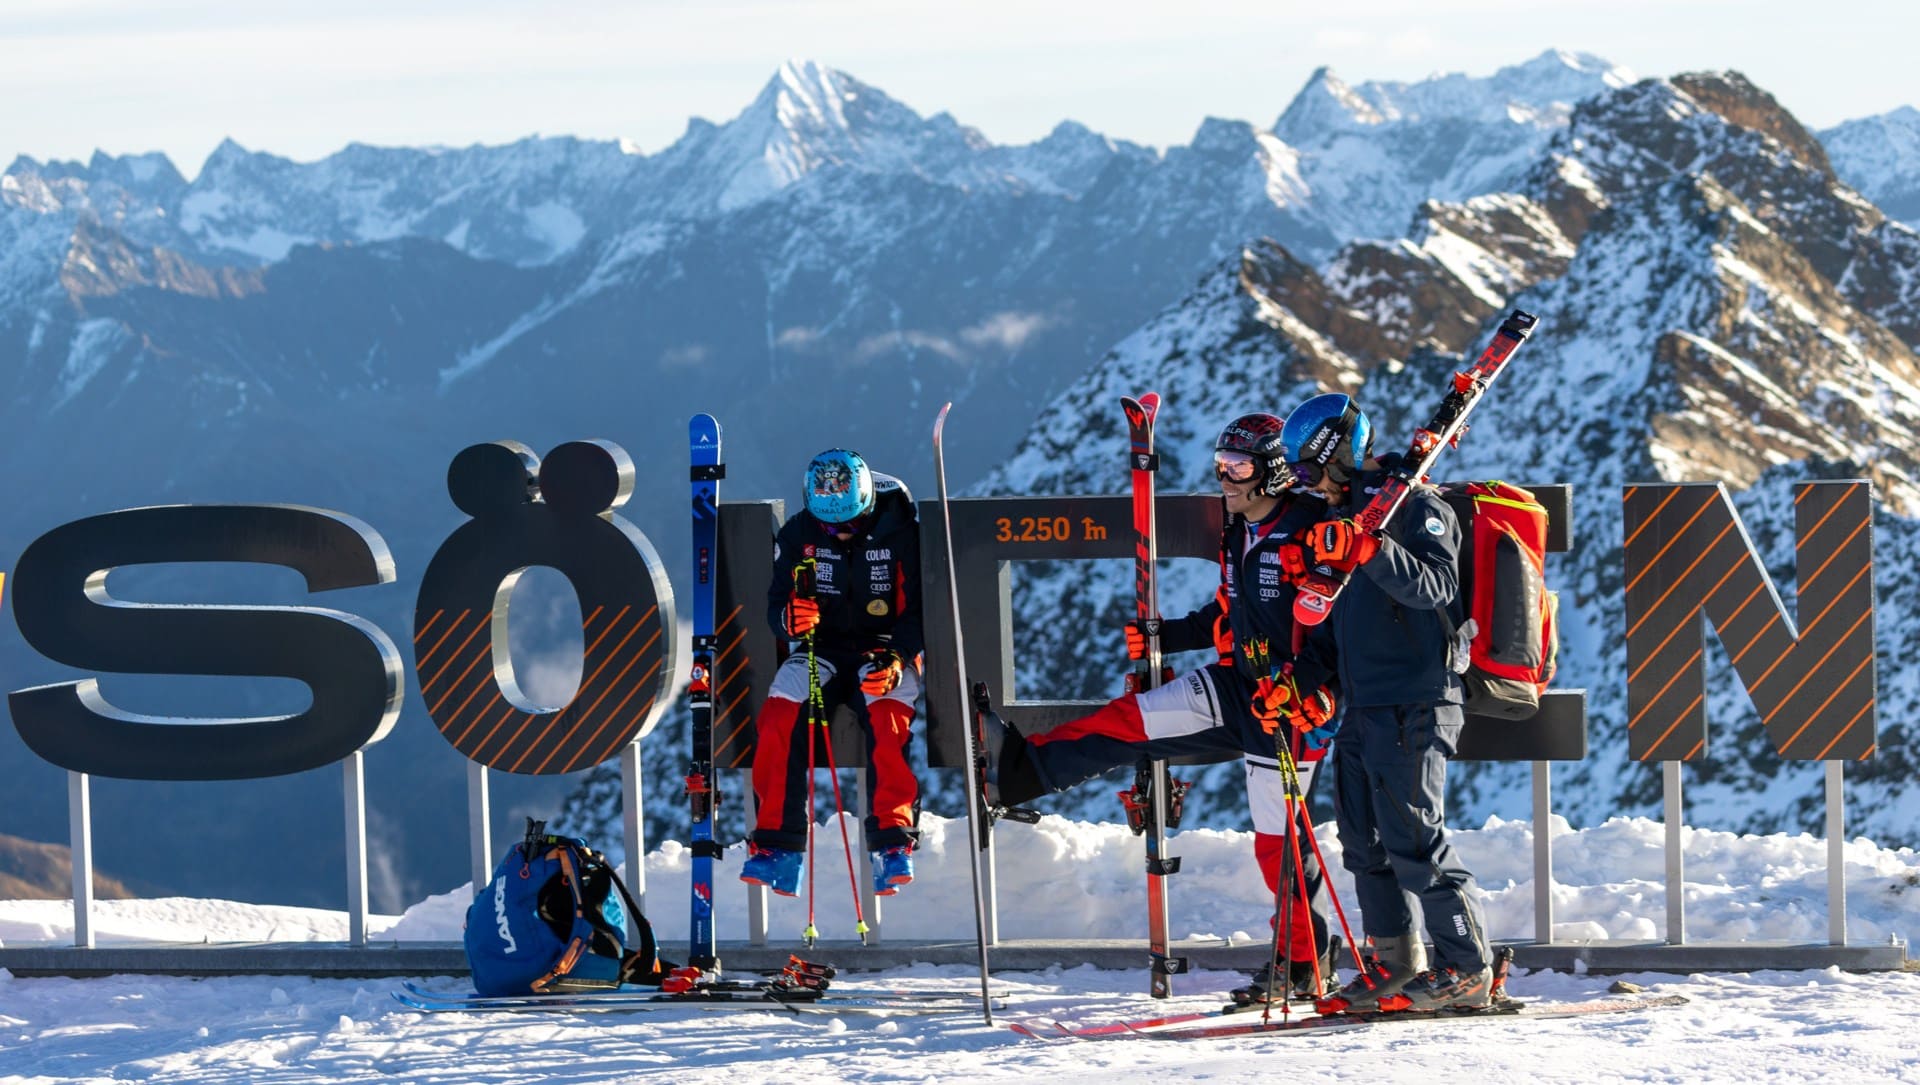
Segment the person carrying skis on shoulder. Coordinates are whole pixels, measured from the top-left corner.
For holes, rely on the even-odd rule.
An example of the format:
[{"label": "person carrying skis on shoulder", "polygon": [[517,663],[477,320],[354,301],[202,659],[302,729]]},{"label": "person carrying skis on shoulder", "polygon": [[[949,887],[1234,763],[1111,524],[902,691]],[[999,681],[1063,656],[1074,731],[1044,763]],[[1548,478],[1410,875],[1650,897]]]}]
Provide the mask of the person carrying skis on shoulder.
[{"label": "person carrying skis on shoulder", "polygon": [[[1270,892],[1279,893],[1292,815],[1308,904],[1287,908],[1292,930],[1279,944],[1279,961],[1255,978],[1301,997],[1317,997],[1329,989],[1334,957],[1323,872],[1304,836],[1312,830],[1304,804],[1289,804],[1275,739],[1289,743],[1304,798],[1310,796],[1315,767],[1338,725],[1328,667],[1315,663],[1276,683],[1275,675],[1292,654],[1294,584],[1307,569],[1303,534],[1321,518],[1326,505],[1317,497],[1290,494],[1278,416],[1254,412],[1228,423],[1215,442],[1214,467],[1225,511],[1218,589],[1212,602],[1185,617],[1160,622],[1161,649],[1171,652],[1216,648],[1220,661],[1195,669],[1151,691],[1126,693],[1092,714],[1025,739],[992,713],[985,714],[989,804],[1014,805],[1074,786],[1117,766],[1173,756],[1224,753],[1244,757],[1248,801],[1255,829],[1255,855]],[[1125,626],[1130,658],[1143,659],[1147,640],[1137,620]],[[1286,892],[1299,895],[1291,864],[1286,864]]]},{"label": "person carrying skis on shoulder", "polygon": [[[1333,747],[1336,816],[1343,864],[1354,878],[1365,931],[1375,947],[1361,975],[1318,1005],[1321,1012],[1484,1008],[1493,996],[1492,961],[1471,875],[1447,839],[1444,822],[1445,773],[1463,727],[1463,686],[1453,667],[1452,630],[1459,625],[1459,526],[1453,511],[1431,486],[1417,484],[1380,536],[1364,532],[1354,518],[1397,460],[1370,460],[1371,428],[1365,415],[1348,395],[1328,394],[1307,399],[1288,416],[1282,433],[1286,457],[1297,480],[1326,502],[1326,518],[1309,532],[1313,564],[1352,575],[1323,628],[1331,639],[1310,638],[1303,656],[1331,643],[1345,719]],[[1425,969],[1406,894],[1418,897],[1433,947],[1433,967]]]},{"label": "person carrying skis on shoulder", "polygon": [[[918,783],[906,756],[919,692],[924,641],[918,588],[921,582],[917,514],[910,494],[899,479],[873,471],[857,453],[833,448],[813,457],[805,472],[805,507],[787,520],[777,535],[774,573],[768,594],[768,616],[777,637],[811,643],[788,656],[776,673],[756,721],[756,743],[751,776],[758,814],[740,878],[787,896],[797,895],[808,838],[808,779],[811,743],[828,741],[824,724],[836,705],[846,704],[867,722],[866,745],[873,786],[872,812],[864,825],[876,894],[890,896],[912,880]],[[811,691],[810,654],[823,702],[812,711],[822,725],[817,735],[800,731]]]}]

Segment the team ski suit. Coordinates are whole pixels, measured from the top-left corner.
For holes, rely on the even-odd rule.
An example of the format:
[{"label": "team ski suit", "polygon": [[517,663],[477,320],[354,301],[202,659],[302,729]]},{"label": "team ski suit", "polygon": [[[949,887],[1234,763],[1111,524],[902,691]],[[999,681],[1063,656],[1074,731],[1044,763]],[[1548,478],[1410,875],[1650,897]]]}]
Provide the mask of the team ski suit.
[{"label": "team ski suit", "polygon": [[[910,494],[899,480],[874,471],[875,506],[866,526],[844,542],[805,509],[788,519],[777,535],[774,575],[768,591],[768,619],[778,639],[788,639],[783,615],[796,590],[796,571],[809,566],[810,579],[820,618],[814,633],[814,651],[824,703],[822,724],[837,705],[847,705],[866,723],[866,747],[873,783],[872,812],[865,821],[867,844],[872,849],[914,845],[918,785],[907,756],[915,703],[921,692],[921,657],[924,646],[917,514]],[[758,805],[753,843],[795,852],[806,848],[809,739],[826,740],[824,725],[814,735],[795,737],[804,724],[809,690],[809,656],[798,648],[779,666],[757,719],[752,781]],[[898,686],[883,695],[871,696],[860,690],[862,655],[876,648],[891,648],[905,663]],[[816,765],[827,765],[823,750]]]},{"label": "team ski suit", "polygon": [[[1161,648],[1166,653],[1216,648],[1221,660],[1186,673],[1153,690],[1122,695],[1090,715],[1026,738],[1026,755],[1046,792],[1066,790],[1110,769],[1148,758],[1228,754],[1244,757],[1247,799],[1255,830],[1255,856],[1270,891],[1277,891],[1285,851],[1287,806],[1275,741],[1251,710],[1255,685],[1292,655],[1294,585],[1306,567],[1299,534],[1320,519],[1326,506],[1317,498],[1287,494],[1264,522],[1250,524],[1238,515],[1229,516],[1222,533],[1220,586],[1212,602],[1183,618],[1161,622]],[[1328,899],[1323,872],[1304,836],[1312,828],[1302,812],[1295,828],[1310,908],[1294,908],[1293,929],[1283,948],[1287,960],[1306,961],[1324,956],[1329,943]],[[1328,725],[1298,737],[1282,722],[1279,736],[1291,741],[1303,796],[1310,796],[1315,771],[1338,724],[1337,714]],[[1331,683],[1330,651],[1322,651],[1295,674],[1301,690],[1312,691]],[[1028,798],[1006,790],[1002,800],[1012,804]]]}]

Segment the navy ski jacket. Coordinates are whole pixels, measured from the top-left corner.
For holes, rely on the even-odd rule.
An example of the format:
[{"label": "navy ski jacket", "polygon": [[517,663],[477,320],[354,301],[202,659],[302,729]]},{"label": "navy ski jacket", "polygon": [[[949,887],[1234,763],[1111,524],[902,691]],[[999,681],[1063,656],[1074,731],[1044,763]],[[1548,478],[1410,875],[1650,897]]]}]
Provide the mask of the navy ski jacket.
[{"label": "navy ski jacket", "polygon": [[773,577],[768,592],[767,618],[778,640],[788,640],[783,614],[795,587],[794,571],[809,555],[816,561],[814,594],[821,613],[815,636],[815,650],[822,655],[853,657],[884,644],[910,662],[924,650],[917,512],[910,493],[900,480],[874,471],[875,507],[864,529],[843,542],[805,509],[789,518],[777,534]]},{"label": "navy ski jacket", "polygon": [[[1330,627],[1334,659],[1326,659],[1323,641],[1309,639],[1307,651],[1338,670],[1342,704],[1351,707],[1452,703],[1463,701],[1463,684],[1450,667],[1452,632],[1464,619],[1458,599],[1461,532],[1454,512],[1431,486],[1416,486],[1385,530],[1377,554],[1355,572],[1323,627]],[[1327,520],[1356,515],[1386,474],[1372,471],[1356,481],[1351,507],[1329,508]]]},{"label": "navy ski jacket", "polygon": [[[1221,587],[1214,600],[1186,617],[1162,621],[1161,645],[1164,652],[1190,651],[1213,646],[1225,652],[1216,631],[1223,615],[1231,634],[1235,671],[1253,681],[1263,678],[1292,656],[1294,587],[1281,554],[1282,547],[1301,548],[1300,533],[1325,517],[1326,505],[1316,497],[1287,494],[1268,521],[1251,525],[1241,516],[1229,516],[1224,527],[1220,557]],[[1323,651],[1296,664],[1296,679],[1304,689],[1316,689],[1332,680],[1330,645]],[[1255,645],[1265,645],[1266,663],[1256,658]]]}]

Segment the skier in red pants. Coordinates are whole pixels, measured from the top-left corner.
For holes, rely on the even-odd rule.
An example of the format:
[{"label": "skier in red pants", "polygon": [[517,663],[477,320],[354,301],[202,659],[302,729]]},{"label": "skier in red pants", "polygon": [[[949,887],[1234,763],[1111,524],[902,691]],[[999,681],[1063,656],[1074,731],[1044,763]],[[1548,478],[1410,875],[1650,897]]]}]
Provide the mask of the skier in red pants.
[{"label": "skier in red pants", "polygon": [[811,642],[812,664],[805,646],[791,654],[779,668],[757,718],[752,780],[758,813],[741,879],[789,896],[797,894],[808,836],[807,801],[811,741],[827,741],[824,727],[815,735],[805,733],[810,687],[816,679],[824,700],[816,711],[823,722],[836,705],[846,704],[867,720],[867,753],[874,783],[872,810],[864,825],[876,894],[891,895],[912,880],[918,783],[907,759],[915,702],[921,692],[922,627],[917,513],[903,482],[872,470],[858,454],[835,448],[815,456],[806,471],[805,508],[787,520],[777,535],[775,569],[768,595],[768,616],[777,636]]},{"label": "skier in red pants", "polygon": [[[1325,876],[1305,836],[1311,829],[1304,802],[1289,807],[1276,742],[1285,743],[1296,765],[1302,798],[1310,795],[1316,769],[1337,726],[1329,667],[1319,664],[1285,669],[1292,656],[1294,586],[1307,570],[1304,535],[1326,512],[1320,498],[1294,494],[1281,441],[1282,421],[1271,414],[1254,413],[1230,422],[1216,441],[1215,468],[1226,513],[1220,558],[1221,580],[1213,602],[1185,617],[1161,622],[1161,648],[1168,653],[1214,647],[1221,658],[1151,691],[1125,694],[1092,714],[1024,739],[991,714],[986,716],[989,802],[1010,805],[1074,786],[1112,768],[1150,757],[1224,753],[1244,757],[1249,805],[1255,830],[1255,854],[1270,891],[1284,890],[1294,898],[1292,931],[1281,943],[1272,987],[1311,999],[1325,993],[1334,973]],[[1146,640],[1136,621],[1126,628],[1130,657],[1142,658]],[[1301,859],[1299,880],[1287,855],[1289,814]],[[1269,975],[1264,969],[1250,993],[1265,991]]]}]

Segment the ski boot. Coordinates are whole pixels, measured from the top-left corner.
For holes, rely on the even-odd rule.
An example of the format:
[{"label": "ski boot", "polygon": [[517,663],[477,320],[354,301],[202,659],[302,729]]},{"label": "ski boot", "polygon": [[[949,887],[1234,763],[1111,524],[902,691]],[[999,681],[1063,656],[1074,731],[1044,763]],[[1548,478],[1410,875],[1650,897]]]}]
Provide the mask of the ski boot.
[{"label": "ski boot", "polygon": [[900,888],[913,880],[914,874],[911,848],[900,844],[871,852],[872,874],[875,894],[879,896],[891,896],[897,894]]},{"label": "ski boot", "polygon": [[1397,994],[1426,966],[1424,946],[1416,934],[1372,939],[1372,953],[1363,956],[1361,973],[1337,991],[1315,1001],[1316,1012],[1323,1014],[1375,1011],[1386,1008],[1382,1001]]},{"label": "ski boot", "polygon": [[1268,1004],[1270,992],[1287,1000],[1313,1003],[1333,993],[1336,985],[1335,970],[1337,944],[1330,944],[1317,963],[1318,970],[1316,983],[1316,962],[1280,960],[1249,974],[1253,982],[1229,993],[1232,1000],[1229,1011],[1262,1007]]},{"label": "ski boot", "polygon": [[1404,1011],[1418,1013],[1429,1013],[1441,1011],[1483,1011],[1491,1005],[1492,975],[1490,966],[1464,971],[1448,966],[1440,966],[1418,974],[1399,990],[1380,999],[1377,1007],[1383,1012]]},{"label": "ski boot", "polygon": [[[979,713],[981,728],[980,751],[984,759],[982,797],[990,812],[997,816],[1047,793],[1048,789],[1031,758],[1026,740],[991,709],[983,708]],[[1015,820],[1038,820],[1021,816]]]},{"label": "ski boot", "polygon": [[770,848],[757,844],[749,844],[750,856],[742,866],[740,880],[747,883],[764,885],[778,895],[792,897],[797,895],[804,859],[803,853],[791,850]]}]

